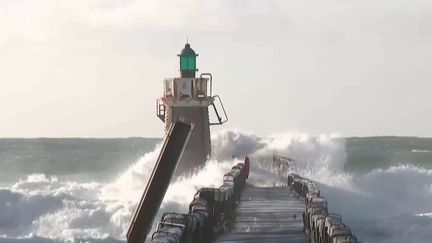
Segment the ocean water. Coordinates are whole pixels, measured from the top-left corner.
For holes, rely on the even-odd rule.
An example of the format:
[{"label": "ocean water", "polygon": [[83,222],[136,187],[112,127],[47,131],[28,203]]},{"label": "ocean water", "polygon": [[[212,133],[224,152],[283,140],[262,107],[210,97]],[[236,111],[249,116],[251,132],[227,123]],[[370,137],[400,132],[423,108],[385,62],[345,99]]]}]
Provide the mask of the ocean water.
[{"label": "ocean water", "polygon": [[[296,161],[292,170],[318,182],[323,195],[329,200],[329,210],[343,215],[343,219],[363,242],[429,242],[432,237],[432,139],[408,137],[386,137],[346,138],[330,135],[312,137],[305,134],[280,134],[264,138],[236,131],[223,131],[212,136],[213,150],[212,157],[203,168],[190,175],[172,181],[160,211],[186,212],[188,204],[198,188],[206,186],[219,186],[222,182],[222,176],[238,160],[232,159],[233,155],[249,155],[252,159],[251,183],[262,186],[283,185],[287,181],[271,168],[271,161],[274,154],[290,157]],[[161,139],[141,138],[121,139],[0,139],[0,242],[124,242],[131,216],[144,189],[160,149]]]}]

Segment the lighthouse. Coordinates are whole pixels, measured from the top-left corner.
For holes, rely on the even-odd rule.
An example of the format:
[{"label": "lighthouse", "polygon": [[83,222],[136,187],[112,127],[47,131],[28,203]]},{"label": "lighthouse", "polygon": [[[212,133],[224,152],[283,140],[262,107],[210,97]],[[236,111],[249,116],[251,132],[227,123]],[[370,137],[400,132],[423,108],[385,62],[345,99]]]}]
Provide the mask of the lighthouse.
[{"label": "lighthouse", "polygon": [[[197,78],[197,64],[196,60],[198,55],[187,42],[179,55],[178,53],[180,68],[180,77],[170,78],[163,79],[163,96],[156,100],[156,116],[165,123],[165,134],[173,121],[181,121],[193,124],[193,129],[187,145],[176,171],[176,174],[191,172],[195,168],[202,166],[208,158],[211,152],[210,126],[215,125],[221,125],[228,120],[223,104],[219,96],[212,94],[213,86],[213,80],[211,73],[202,73]],[[210,121],[209,114],[209,106],[214,114],[215,122]]]}]

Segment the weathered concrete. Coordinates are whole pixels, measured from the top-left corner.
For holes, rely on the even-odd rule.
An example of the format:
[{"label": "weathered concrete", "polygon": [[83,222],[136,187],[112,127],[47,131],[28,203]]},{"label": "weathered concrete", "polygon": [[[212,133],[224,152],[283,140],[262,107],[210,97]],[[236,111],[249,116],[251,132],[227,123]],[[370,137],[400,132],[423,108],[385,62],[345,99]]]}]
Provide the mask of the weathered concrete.
[{"label": "weathered concrete", "polygon": [[298,243],[310,243],[309,238],[303,231],[303,226],[302,213],[304,210],[304,202],[296,196],[295,192],[290,192],[289,187],[271,187],[259,188],[248,184],[242,194],[240,202],[238,206],[235,219],[229,231],[219,236],[216,240],[217,243],[245,242],[268,243],[277,243],[281,242]]},{"label": "weathered concrete", "polygon": [[211,152],[210,129],[208,107],[167,107],[165,122],[167,131],[171,123],[177,121],[181,118],[186,122],[194,125],[192,132],[185,150],[175,173],[176,177],[177,176],[185,172],[193,171],[194,169],[204,165],[208,156]]}]

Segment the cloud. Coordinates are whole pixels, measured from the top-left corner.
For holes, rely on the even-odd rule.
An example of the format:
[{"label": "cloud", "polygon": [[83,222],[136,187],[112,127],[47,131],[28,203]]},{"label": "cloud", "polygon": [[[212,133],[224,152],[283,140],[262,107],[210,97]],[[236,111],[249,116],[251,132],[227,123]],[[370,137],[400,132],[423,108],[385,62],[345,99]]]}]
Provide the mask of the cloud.
[{"label": "cloud", "polygon": [[[420,0],[405,2],[371,1],[287,1],[273,0],[269,1],[153,0],[106,1],[28,0],[8,0],[0,2],[0,85],[0,108],[7,119],[0,122],[0,134],[7,136],[34,136],[38,134],[53,136],[109,136],[147,134],[153,136],[162,135],[161,123],[152,118],[155,98],[160,94],[162,78],[177,75],[177,54],[188,36],[199,55],[199,70],[214,72],[216,80],[215,86],[232,115],[230,126],[241,124],[245,129],[265,133],[275,133],[270,127],[282,130],[287,126],[313,133],[338,132],[345,134],[373,134],[380,133],[421,134],[431,117],[426,116],[429,82],[428,64],[432,57],[428,47],[432,31],[430,16],[431,3]],[[392,109],[387,101],[416,92],[416,99],[397,103],[401,110]],[[350,107],[360,112],[362,117],[371,117],[370,123],[360,126],[358,118],[348,111]],[[269,113],[246,121],[241,118],[254,112],[258,108]],[[419,114],[426,124],[416,127],[409,118],[414,114]],[[381,127],[376,125],[381,119],[382,110],[389,111],[388,118]],[[400,114],[406,114],[405,124],[387,125],[399,118]],[[268,121],[267,116],[281,112],[280,119]],[[65,124],[64,128],[52,129],[56,124]],[[331,117],[317,124],[321,117]],[[78,123],[71,124],[70,119],[78,119]],[[251,95],[261,98],[249,99]],[[406,81],[413,80],[415,86]]]}]

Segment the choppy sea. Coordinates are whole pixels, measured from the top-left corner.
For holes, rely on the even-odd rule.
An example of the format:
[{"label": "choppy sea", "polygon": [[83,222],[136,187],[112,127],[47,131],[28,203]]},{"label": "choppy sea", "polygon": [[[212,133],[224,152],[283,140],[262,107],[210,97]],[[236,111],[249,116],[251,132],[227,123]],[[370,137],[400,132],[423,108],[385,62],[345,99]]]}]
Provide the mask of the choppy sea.
[{"label": "choppy sea", "polygon": [[[329,210],[343,215],[343,219],[363,243],[384,242],[431,242],[432,236],[432,139],[411,137],[382,137],[350,138],[328,135],[313,137],[303,134],[281,134],[264,138],[235,131],[223,131],[212,136],[213,155],[206,165],[191,175],[179,178],[172,182],[160,210],[186,212],[188,205],[197,189],[204,186],[219,186],[222,182],[222,177],[236,161],[232,159],[232,155],[249,155],[252,159],[251,183],[261,186],[282,185],[286,182],[270,167],[273,154],[287,156],[295,160],[295,172],[319,182],[321,192],[329,201]],[[124,242],[132,214],[144,189],[160,149],[161,139],[152,138],[97,139],[65,138],[40,138],[36,139],[0,139],[0,243],[9,242]]]}]

